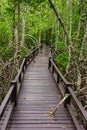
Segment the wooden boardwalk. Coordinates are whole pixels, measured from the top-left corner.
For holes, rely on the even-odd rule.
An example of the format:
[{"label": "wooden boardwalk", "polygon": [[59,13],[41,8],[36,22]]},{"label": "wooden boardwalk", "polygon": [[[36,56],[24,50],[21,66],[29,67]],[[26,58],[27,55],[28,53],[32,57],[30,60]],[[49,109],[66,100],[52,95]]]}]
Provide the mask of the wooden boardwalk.
[{"label": "wooden boardwalk", "polygon": [[54,80],[51,75],[49,70],[48,69],[48,52],[44,46],[43,52],[38,55],[35,60],[35,63],[33,62],[30,64],[26,70],[21,88],[18,99],[18,104],[14,109],[8,125],[8,130],[64,130],[62,129],[69,130],[76,130],[72,120],[68,111],[63,105],[58,109],[55,115],[57,116],[53,117],[50,117],[49,114],[50,110],[61,100],[61,96],[59,91],[56,85]]}]

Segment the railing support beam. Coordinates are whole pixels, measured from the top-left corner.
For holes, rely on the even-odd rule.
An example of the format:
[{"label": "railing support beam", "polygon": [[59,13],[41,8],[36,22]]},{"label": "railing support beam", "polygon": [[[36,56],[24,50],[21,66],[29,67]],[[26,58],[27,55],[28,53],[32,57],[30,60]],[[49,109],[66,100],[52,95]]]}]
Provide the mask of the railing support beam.
[{"label": "railing support beam", "polygon": [[[64,104],[65,108],[68,103],[70,106],[71,96],[67,96],[69,97],[65,100]],[[70,84],[66,84],[66,87],[65,94],[70,94],[69,89],[68,91],[68,87],[72,86]]]},{"label": "railing support beam", "polygon": [[57,84],[59,84],[59,78],[60,80],[59,74],[57,74]]},{"label": "railing support beam", "polygon": [[17,104],[17,82],[13,81],[12,80],[11,85],[14,85],[14,87],[13,91],[11,95],[11,102],[14,102],[15,107]]},{"label": "railing support beam", "polygon": [[51,65],[51,59],[50,61],[51,57],[49,57],[48,69],[50,69]]}]

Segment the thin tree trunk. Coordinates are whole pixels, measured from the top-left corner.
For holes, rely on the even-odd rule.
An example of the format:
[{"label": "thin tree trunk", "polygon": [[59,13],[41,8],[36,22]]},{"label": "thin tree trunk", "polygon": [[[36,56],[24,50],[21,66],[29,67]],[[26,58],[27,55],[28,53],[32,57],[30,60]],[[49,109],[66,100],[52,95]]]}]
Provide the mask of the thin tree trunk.
[{"label": "thin tree trunk", "polygon": [[41,44],[41,28],[39,31],[39,47]]},{"label": "thin tree trunk", "polygon": [[59,28],[58,27],[59,21],[55,20],[55,30],[56,34],[55,39],[56,48],[55,49],[57,50],[58,38]]},{"label": "thin tree trunk", "polygon": [[13,34],[12,41],[14,47],[15,39],[15,13],[16,7],[15,0],[14,0],[13,5],[13,31],[12,32]]},{"label": "thin tree trunk", "polygon": [[18,26],[17,24],[18,30],[18,46],[20,46],[20,2],[18,2]]},{"label": "thin tree trunk", "polygon": [[70,0],[70,29],[69,34],[70,44],[72,40],[71,39],[72,27],[72,0]]},{"label": "thin tree trunk", "polygon": [[[41,29],[39,29],[39,45],[41,45],[41,42],[42,38],[41,40],[42,35],[41,37],[42,33]],[[42,11],[43,13],[42,9],[42,5],[41,8],[39,16],[41,25],[42,23]]]},{"label": "thin tree trunk", "polygon": [[16,37],[16,51],[14,57],[16,68],[17,71],[19,69],[20,57],[20,48],[21,50],[20,45],[20,40],[21,42],[20,33],[20,2],[18,2],[17,5],[18,16],[17,21],[17,26],[15,35]]},{"label": "thin tree trunk", "polygon": [[83,58],[83,50],[84,48],[84,53],[86,53],[87,43],[87,24],[86,15],[85,4],[86,6],[85,0],[81,0],[82,10],[82,15],[83,23],[84,31],[84,35],[81,49],[80,53],[80,57]]},{"label": "thin tree trunk", "polygon": [[72,0],[70,0],[70,24],[69,37],[70,43],[68,49],[69,47],[68,51],[69,49],[69,53],[68,64],[66,68],[66,72],[67,74],[70,67],[70,63],[72,56],[72,51],[71,53],[72,45],[72,40],[71,36],[72,30]]},{"label": "thin tree trunk", "polygon": [[81,25],[81,21],[82,15],[82,10],[79,18],[78,28],[77,35],[77,40],[79,38]]},{"label": "thin tree trunk", "polygon": [[23,15],[22,24],[22,35],[21,46],[24,46],[25,42],[25,19]]}]

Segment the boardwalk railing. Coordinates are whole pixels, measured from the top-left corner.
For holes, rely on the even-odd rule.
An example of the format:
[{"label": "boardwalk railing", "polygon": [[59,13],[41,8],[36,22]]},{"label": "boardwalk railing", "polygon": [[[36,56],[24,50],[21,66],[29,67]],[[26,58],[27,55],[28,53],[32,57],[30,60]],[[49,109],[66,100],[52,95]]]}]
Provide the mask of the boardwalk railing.
[{"label": "boardwalk railing", "polygon": [[[2,125],[1,130],[5,130],[9,121],[9,119],[11,115],[12,111],[15,105],[16,107],[17,103],[17,99],[18,95],[21,85],[24,73],[28,64],[33,60],[34,60],[35,56],[37,55],[39,51],[38,47],[37,47],[33,49],[32,49],[31,53],[24,58],[21,64],[18,72],[14,80],[12,81],[11,82],[10,88],[7,93],[0,107],[0,119],[2,119],[2,118],[5,113],[7,114],[6,115],[5,120],[4,120]],[[6,113],[6,109],[7,109],[7,113]]]},{"label": "boardwalk railing", "polygon": [[[65,94],[70,94],[70,96],[66,99],[65,104],[65,105],[67,108],[72,118],[74,123],[77,130],[82,130],[80,127],[80,126],[77,120],[73,111],[73,108],[71,104],[72,104],[71,100],[72,98],[74,102],[76,107],[78,108],[83,118],[86,130],[87,130],[87,113],[84,109],[81,103],[76,96],[72,88],[72,85],[74,84],[69,83],[62,74],[59,70],[55,63],[54,62],[51,57],[49,57],[49,61],[48,68],[50,69],[51,73],[55,80],[57,85],[59,88],[63,97],[64,97]],[[63,85],[61,83],[62,81]],[[55,77],[56,74],[56,79]]]}]

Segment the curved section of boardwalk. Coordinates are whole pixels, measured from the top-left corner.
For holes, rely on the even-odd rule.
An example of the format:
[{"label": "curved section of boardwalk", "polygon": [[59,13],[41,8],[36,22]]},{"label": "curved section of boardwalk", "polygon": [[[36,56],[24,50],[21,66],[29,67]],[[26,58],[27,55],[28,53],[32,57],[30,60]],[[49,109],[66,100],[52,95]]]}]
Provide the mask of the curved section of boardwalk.
[{"label": "curved section of boardwalk", "polygon": [[48,69],[48,54],[46,49],[44,46],[43,52],[38,55],[35,60],[35,64],[33,61],[27,69],[25,74],[21,89],[19,95],[17,108],[16,106],[15,108],[10,119],[8,127],[9,130],[64,130],[62,129],[69,130],[75,130],[75,128],[71,118],[67,110],[62,106],[57,110],[56,115],[54,118],[49,116],[49,113],[52,108],[61,100],[61,96],[59,90],[58,90],[54,81]]}]

